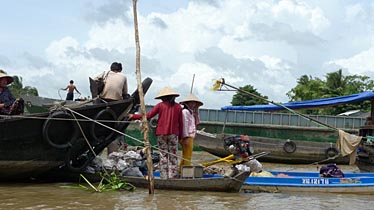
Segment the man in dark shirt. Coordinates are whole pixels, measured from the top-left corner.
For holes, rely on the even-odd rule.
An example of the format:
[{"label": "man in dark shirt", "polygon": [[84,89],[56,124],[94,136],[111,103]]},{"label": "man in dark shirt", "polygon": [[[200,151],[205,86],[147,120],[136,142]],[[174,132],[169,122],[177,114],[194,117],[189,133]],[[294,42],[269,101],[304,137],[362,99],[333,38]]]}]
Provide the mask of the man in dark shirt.
[{"label": "man in dark shirt", "polygon": [[16,99],[13,96],[7,86],[9,84],[13,82],[13,78],[4,73],[0,73],[0,113],[2,114],[9,113],[11,105],[14,103]]}]

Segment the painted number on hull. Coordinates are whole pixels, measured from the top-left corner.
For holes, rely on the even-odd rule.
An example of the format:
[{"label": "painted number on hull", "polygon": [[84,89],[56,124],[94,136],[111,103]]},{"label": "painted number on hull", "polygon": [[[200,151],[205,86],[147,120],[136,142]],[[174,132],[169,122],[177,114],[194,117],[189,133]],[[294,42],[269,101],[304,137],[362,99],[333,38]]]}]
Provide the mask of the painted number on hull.
[{"label": "painted number on hull", "polygon": [[318,178],[303,178],[302,180],[302,184],[313,184],[318,185],[325,184],[329,184],[329,180],[328,179]]}]

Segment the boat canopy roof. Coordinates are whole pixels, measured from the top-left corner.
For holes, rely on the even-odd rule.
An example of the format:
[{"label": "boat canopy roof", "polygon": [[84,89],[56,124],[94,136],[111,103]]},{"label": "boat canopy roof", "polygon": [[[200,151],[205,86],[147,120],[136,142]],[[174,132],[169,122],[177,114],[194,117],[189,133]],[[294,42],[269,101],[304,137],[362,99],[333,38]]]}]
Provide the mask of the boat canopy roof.
[{"label": "boat canopy roof", "polygon": [[[311,100],[284,103],[281,105],[293,109],[311,109],[321,107],[331,106],[348,103],[353,103],[362,101],[370,99],[374,99],[374,91],[368,91],[360,93],[344,96],[327,98]],[[277,111],[284,110],[284,108],[273,104],[266,105],[262,105],[240,106],[227,106],[221,107],[221,110],[231,110],[254,111]]]}]

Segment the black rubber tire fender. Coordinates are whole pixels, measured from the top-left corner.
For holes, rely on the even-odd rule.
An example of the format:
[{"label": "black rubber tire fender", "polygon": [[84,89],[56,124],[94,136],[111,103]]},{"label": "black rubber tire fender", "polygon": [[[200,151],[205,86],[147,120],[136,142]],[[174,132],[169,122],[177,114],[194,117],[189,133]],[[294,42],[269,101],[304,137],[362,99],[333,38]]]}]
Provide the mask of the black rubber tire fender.
[{"label": "black rubber tire fender", "polygon": [[[106,134],[104,140],[107,139],[112,138],[115,133],[114,131],[104,127],[101,125],[94,122],[92,122],[92,124],[90,126],[90,131],[89,129],[90,134],[95,141],[98,142],[100,142],[104,139],[100,139],[100,137],[97,133],[97,129],[98,131],[99,132],[108,132],[108,134]],[[117,120],[117,117],[114,111],[108,107],[108,108],[102,110],[98,113],[96,115],[93,119],[94,120],[98,120],[98,121],[102,120],[115,121]],[[101,123],[110,127],[116,130],[117,124],[116,122],[101,122]]]},{"label": "black rubber tire fender", "polygon": [[[57,149],[65,149],[71,146],[73,140],[77,138],[78,132],[77,123],[73,120],[74,118],[73,116],[65,111],[56,111],[49,115],[48,119],[44,122],[43,127],[42,133],[43,135],[43,139],[51,146]],[[69,119],[67,120],[56,120],[58,119]]]},{"label": "black rubber tire fender", "polygon": [[154,129],[157,127],[158,119],[156,118],[152,118],[149,122],[150,127]]},{"label": "black rubber tire fender", "polygon": [[285,152],[290,154],[295,152],[297,148],[295,143],[293,141],[289,140],[288,140],[284,143],[283,148],[283,149]]},{"label": "black rubber tire fender", "polygon": [[332,147],[330,147],[326,149],[325,152],[325,157],[327,158],[331,158],[336,157],[339,153],[339,152],[336,148]]}]

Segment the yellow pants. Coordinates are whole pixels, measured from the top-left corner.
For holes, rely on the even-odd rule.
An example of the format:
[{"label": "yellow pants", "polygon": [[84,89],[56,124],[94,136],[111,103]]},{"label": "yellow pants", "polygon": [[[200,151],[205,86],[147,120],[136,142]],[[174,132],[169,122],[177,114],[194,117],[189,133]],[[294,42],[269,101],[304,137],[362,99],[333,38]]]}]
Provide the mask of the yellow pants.
[{"label": "yellow pants", "polygon": [[193,147],[194,138],[190,137],[186,137],[182,139],[180,143],[182,147],[182,158],[183,158],[180,163],[179,169],[181,173],[181,170],[182,166],[190,166],[191,164],[191,159],[192,155]]}]

